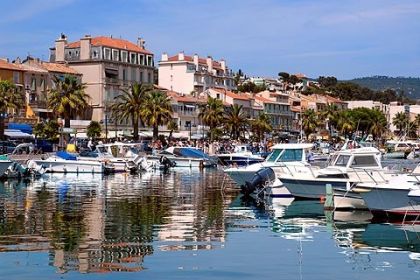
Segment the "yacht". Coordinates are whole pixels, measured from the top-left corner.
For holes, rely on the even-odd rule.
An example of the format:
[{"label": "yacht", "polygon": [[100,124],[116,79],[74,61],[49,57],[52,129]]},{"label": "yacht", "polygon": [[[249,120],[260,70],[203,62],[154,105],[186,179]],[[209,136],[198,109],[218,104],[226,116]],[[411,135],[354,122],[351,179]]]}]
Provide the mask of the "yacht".
[{"label": "yacht", "polygon": [[342,150],[334,154],[329,162],[327,167],[317,170],[309,169],[310,172],[286,172],[278,174],[279,178],[292,195],[296,197],[318,199],[326,196],[326,185],[329,184],[335,189],[348,189],[358,183],[363,182],[370,182],[374,181],[379,182],[385,181],[384,174],[380,159],[381,155],[380,151],[372,147]]},{"label": "yacht", "polygon": [[55,154],[47,158],[48,159],[30,160],[28,163],[28,168],[39,171],[42,168],[45,172],[52,173],[102,173],[113,172],[113,167],[111,164],[104,162],[83,160],[77,159],[76,156],[63,151],[60,151]]},{"label": "yacht", "polygon": [[264,161],[264,158],[258,155],[256,155],[252,153],[249,145],[237,145],[232,153],[228,153],[220,154],[217,155],[218,158],[220,163],[224,166],[247,166],[252,164],[259,163]]},{"label": "yacht", "polygon": [[199,149],[191,147],[170,147],[165,150],[153,155],[147,156],[148,160],[156,163],[155,166],[160,166],[164,158],[174,163],[175,167],[185,167],[192,168],[211,167],[216,166],[216,162],[212,159],[209,156]]},{"label": "yacht", "polygon": [[229,175],[236,184],[240,187],[245,186],[247,182],[251,182],[254,177],[257,173],[265,168],[286,167],[284,166],[295,167],[301,167],[308,166],[307,158],[308,152],[313,146],[312,144],[308,143],[286,143],[282,144],[273,145],[271,154],[267,156],[266,160],[264,162],[252,164],[248,166],[244,167],[232,167],[224,170],[225,173]]}]

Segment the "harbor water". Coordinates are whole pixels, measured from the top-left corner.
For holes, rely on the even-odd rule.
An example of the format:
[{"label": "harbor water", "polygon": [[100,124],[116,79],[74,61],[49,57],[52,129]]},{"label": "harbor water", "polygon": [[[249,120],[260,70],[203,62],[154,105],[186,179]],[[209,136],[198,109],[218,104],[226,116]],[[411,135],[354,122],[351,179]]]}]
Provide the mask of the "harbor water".
[{"label": "harbor water", "polygon": [[18,181],[14,180],[0,182],[0,279],[247,279],[420,279],[420,224],[409,224],[372,222],[370,212],[326,212],[319,201],[298,201],[275,199],[263,201],[243,197],[221,170],[213,169],[195,170],[177,169],[165,173],[157,172],[136,175],[118,174],[109,176],[85,175],[62,175],[48,174],[36,179]]}]

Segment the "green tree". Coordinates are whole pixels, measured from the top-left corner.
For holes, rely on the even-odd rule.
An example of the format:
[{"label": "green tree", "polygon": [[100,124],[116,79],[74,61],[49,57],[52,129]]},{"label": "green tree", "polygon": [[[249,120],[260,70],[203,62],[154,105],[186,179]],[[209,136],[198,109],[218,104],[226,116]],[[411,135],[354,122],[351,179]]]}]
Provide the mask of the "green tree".
[{"label": "green tree", "polygon": [[319,124],[318,117],[316,113],[313,109],[308,109],[304,111],[302,115],[302,128],[304,132],[307,139],[311,133],[315,132]]},{"label": "green tree", "polygon": [[243,110],[243,106],[241,105],[235,104],[230,106],[229,110],[226,112],[225,117],[225,124],[226,128],[230,131],[230,136],[234,139],[238,139],[240,136],[241,132],[246,131],[248,123],[247,118]]},{"label": "green tree", "polygon": [[383,133],[387,131],[387,122],[386,118],[382,112],[376,109],[375,110],[371,110],[370,123],[370,127],[369,131],[377,141],[379,139],[381,138]]},{"label": "green tree", "polygon": [[55,87],[49,90],[48,99],[48,107],[56,113],[64,118],[64,127],[70,127],[70,120],[72,116],[72,112],[77,114],[82,112],[89,106],[88,103],[89,96],[85,92],[85,84],[82,84],[78,78],[74,76],[69,75],[65,75],[63,79],[56,77],[54,79]]},{"label": "green tree", "polygon": [[338,116],[338,109],[337,105],[333,104],[329,104],[325,109],[319,112],[319,118],[323,123],[324,121],[328,122],[327,125],[331,134],[333,128],[337,126]]},{"label": "green tree", "polygon": [[35,124],[33,128],[33,133],[35,136],[35,138],[45,138],[44,130],[45,128],[45,124],[43,122],[39,122]]},{"label": "green tree", "polygon": [[401,136],[404,130],[407,126],[409,122],[409,119],[406,113],[402,112],[399,112],[393,117],[392,121],[395,126],[396,126],[399,131],[399,132]]},{"label": "green tree", "polygon": [[60,126],[56,120],[50,120],[46,122],[44,128],[44,137],[48,140],[55,142],[57,142],[59,138],[60,130]]},{"label": "green tree", "polygon": [[[417,114],[414,121],[416,124],[419,130],[420,126],[420,114]],[[417,136],[420,136],[420,134],[418,130],[417,132]]]},{"label": "green tree", "polygon": [[146,95],[141,108],[140,114],[145,123],[153,128],[153,139],[157,140],[158,136],[158,125],[166,125],[172,118],[172,108],[170,100],[163,92],[156,90],[150,92]]},{"label": "green tree", "polygon": [[0,140],[4,140],[4,120],[9,109],[15,109],[13,110],[19,109],[23,105],[23,101],[20,94],[18,94],[16,88],[14,84],[7,80],[0,80]]},{"label": "green tree", "polygon": [[335,86],[337,83],[337,78],[332,76],[326,76],[328,77],[320,76],[317,80],[320,86],[324,88],[327,88]]},{"label": "green tree", "polygon": [[139,138],[139,123],[141,119],[141,114],[142,106],[146,96],[149,92],[153,91],[153,86],[149,84],[143,84],[133,83],[129,90],[122,90],[119,95],[114,98],[115,103],[111,105],[111,110],[113,117],[115,121],[128,120],[132,120],[133,130],[133,138],[136,142]]},{"label": "green tree", "polygon": [[224,119],[224,109],[222,101],[216,98],[208,97],[207,103],[203,105],[200,106],[200,112],[198,116],[202,121],[203,123],[204,124],[210,127],[210,140],[213,141],[214,139],[215,134],[215,130],[218,126],[222,124]]},{"label": "green tree", "polygon": [[341,133],[349,137],[354,130],[355,128],[355,123],[352,117],[350,110],[346,110],[348,111],[343,111],[340,115],[338,119],[338,123],[337,125],[340,130]]},{"label": "green tree", "polygon": [[257,119],[251,121],[251,129],[258,139],[258,141],[261,141],[264,137],[264,133],[268,133],[272,131],[273,129],[269,116],[265,113],[261,113],[258,117]]},{"label": "green tree", "polygon": [[102,129],[100,123],[96,121],[91,121],[87,128],[87,136],[90,138],[95,139],[100,137]]}]

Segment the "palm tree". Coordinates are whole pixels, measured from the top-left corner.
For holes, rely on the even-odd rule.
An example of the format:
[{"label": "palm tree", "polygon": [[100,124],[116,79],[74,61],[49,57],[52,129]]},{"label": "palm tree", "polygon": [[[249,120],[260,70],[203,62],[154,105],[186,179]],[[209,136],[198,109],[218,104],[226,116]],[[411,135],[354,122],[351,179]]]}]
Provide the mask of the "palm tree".
[{"label": "palm tree", "polygon": [[338,128],[340,129],[341,133],[347,136],[348,135],[355,129],[355,125],[354,121],[351,116],[351,111],[343,111],[340,115],[338,119]]},{"label": "palm tree", "polygon": [[[419,130],[420,126],[420,114],[417,114],[414,121],[416,124]],[[417,132],[417,136],[420,136],[420,134],[418,130]]]},{"label": "palm tree", "polygon": [[403,129],[408,125],[409,121],[407,114],[406,114],[403,112],[399,112],[393,117],[392,121],[393,123],[397,128],[399,131],[401,137],[402,135]]},{"label": "palm tree", "polygon": [[153,127],[153,139],[157,140],[158,136],[158,126],[167,124],[168,122],[172,120],[172,108],[170,100],[167,95],[160,91],[155,90],[150,92],[146,95],[142,105],[140,113],[141,117],[145,122],[148,125]]},{"label": "palm tree", "polygon": [[17,109],[21,107],[23,103],[23,101],[20,94],[17,93],[16,88],[14,84],[7,80],[0,80],[0,140],[4,140],[4,122],[5,116],[9,109]]},{"label": "palm tree", "polygon": [[261,141],[263,137],[264,133],[272,132],[273,128],[271,124],[270,117],[265,113],[263,113],[259,115],[258,118],[252,121],[251,122],[251,126],[252,130],[257,136],[259,141]]},{"label": "palm tree", "polygon": [[382,112],[376,109],[375,109],[371,111],[370,120],[370,126],[369,131],[373,136],[377,141],[387,129],[387,122],[385,117]]},{"label": "palm tree", "polygon": [[56,77],[54,78],[55,88],[49,90],[48,99],[48,107],[56,113],[64,118],[64,127],[70,127],[70,120],[73,111],[75,114],[83,112],[88,106],[88,100],[90,97],[86,94],[84,90],[86,85],[81,83],[79,79],[74,76],[67,75],[62,79]]},{"label": "palm tree", "polygon": [[205,105],[201,105],[200,108],[200,112],[198,116],[202,120],[203,124],[204,124],[210,127],[210,140],[213,141],[214,139],[214,130],[223,122],[224,118],[224,109],[222,101],[216,98],[208,97],[207,103]]},{"label": "palm tree", "polygon": [[230,132],[230,136],[234,138],[232,139],[238,139],[240,136],[240,132],[245,131],[248,123],[245,113],[243,111],[243,107],[242,105],[234,104],[235,105],[231,105],[230,109],[226,114],[225,123],[226,127]]},{"label": "palm tree", "polygon": [[338,109],[337,105],[333,104],[329,104],[324,110],[320,111],[319,116],[321,120],[329,122],[327,124],[327,125],[330,135],[333,129],[337,124]]},{"label": "palm tree", "polygon": [[317,128],[319,123],[318,118],[316,112],[312,109],[307,109],[302,115],[302,128],[305,133],[307,140],[311,133],[315,132],[316,128]]},{"label": "palm tree", "polygon": [[133,83],[128,90],[123,89],[119,95],[114,98],[115,103],[111,105],[111,111],[114,118],[116,122],[123,120],[131,120],[133,125],[133,138],[135,141],[139,139],[139,121],[141,121],[141,117],[140,113],[142,108],[142,105],[146,96],[149,92],[153,91],[153,86],[148,84],[143,84]]},{"label": "palm tree", "polygon": [[174,130],[175,131],[179,129],[178,126],[177,122],[172,119],[172,120],[169,121],[167,125],[167,129],[170,130],[169,139],[169,141],[171,141],[172,135]]}]

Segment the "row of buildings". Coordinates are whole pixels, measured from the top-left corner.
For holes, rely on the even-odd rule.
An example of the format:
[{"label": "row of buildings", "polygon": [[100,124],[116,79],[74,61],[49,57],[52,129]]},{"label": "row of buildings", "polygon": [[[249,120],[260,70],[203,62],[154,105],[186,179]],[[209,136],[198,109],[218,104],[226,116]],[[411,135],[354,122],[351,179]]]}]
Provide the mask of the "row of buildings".
[{"label": "row of buildings", "polygon": [[[89,96],[90,108],[82,115],[74,116],[70,126],[83,132],[92,119],[106,126],[111,136],[130,135],[133,129],[130,121],[116,122],[110,117],[110,107],[121,90],[126,89],[134,82],[154,84],[161,90],[165,91],[171,100],[173,108],[173,118],[178,125],[181,136],[199,137],[205,134],[205,128],[198,117],[200,104],[205,104],[209,96],[220,99],[226,107],[236,104],[241,105],[248,118],[253,119],[263,112],[269,115],[275,130],[285,133],[299,133],[301,112],[307,109],[321,110],[332,103],[340,109],[360,107],[378,107],[391,119],[396,112],[407,109],[388,105],[388,106],[359,101],[345,102],[330,96],[318,95],[306,96],[301,93],[309,83],[303,74],[298,74],[301,81],[292,87],[285,86],[282,82],[276,79],[256,78],[250,80],[256,84],[265,84],[268,90],[258,93],[237,93],[234,74],[224,59],[216,60],[209,56],[204,58],[197,55],[187,55],[182,52],[171,56],[163,52],[156,68],[154,53],[145,48],[145,41],[139,37],[135,43],[119,38],[101,36],[95,37],[87,35],[76,41],[71,41],[62,33],[50,49],[50,57],[48,62],[29,57],[23,60],[18,58],[14,61],[0,60],[0,78],[12,81],[25,101],[25,106],[19,111],[13,112],[9,121],[33,124],[41,119],[57,117],[47,107],[47,92],[54,87],[54,78],[61,78],[65,75],[74,75],[86,85],[85,91]],[[160,131],[166,131],[165,126]]]}]

